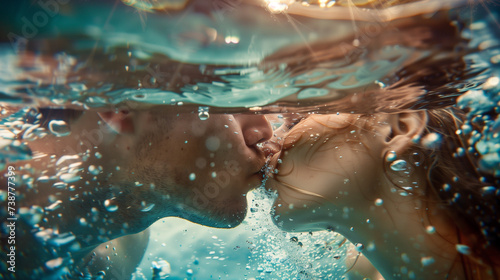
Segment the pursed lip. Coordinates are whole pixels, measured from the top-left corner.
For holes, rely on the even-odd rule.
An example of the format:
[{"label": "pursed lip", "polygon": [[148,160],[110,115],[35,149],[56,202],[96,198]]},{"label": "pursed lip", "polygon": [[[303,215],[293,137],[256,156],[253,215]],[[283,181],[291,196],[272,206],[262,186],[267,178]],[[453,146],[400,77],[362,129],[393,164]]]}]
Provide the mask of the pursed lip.
[{"label": "pursed lip", "polygon": [[281,145],[278,143],[274,141],[269,141],[265,143],[263,148],[262,150],[266,158],[267,158],[280,152],[281,148]]},{"label": "pursed lip", "polygon": [[263,150],[256,146],[249,146],[250,150],[252,150],[252,154],[251,157],[255,160],[252,160],[252,164],[251,169],[253,171],[252,176],[257,174],[261,174],[261,172],[263,168],[266,164],[266,158],[265,153]]}]

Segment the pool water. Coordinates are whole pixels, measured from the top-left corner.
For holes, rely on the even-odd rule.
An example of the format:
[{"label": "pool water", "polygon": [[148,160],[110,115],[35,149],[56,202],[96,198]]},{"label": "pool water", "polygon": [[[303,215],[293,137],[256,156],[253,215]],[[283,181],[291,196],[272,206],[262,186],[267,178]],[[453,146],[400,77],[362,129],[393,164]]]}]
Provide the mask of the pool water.
[{"label": "pool water", "polygon": [[[37,108],[48,107],[98,111],[107,108],[142,110],[158,105],[172,106],[186,114],[195,114],[201,119],[209,119],[214,113],[232,113],[283,114],[291,112],[312,113],[368,113],[437,108],[454,105],[468,110],[468,122],[482,123],[483,127],[471,140],[480,156],[479,169],[496,178],[500,177],[500,14],[500,7],[493,1],[427,0],[401,1],[318,1],[270,0],[262,1],[240,0],[235,1],[171,0],[154,1],[136,0],[108,1],[86,0],[54,0],[50,1],[9,1],[0,12],[0,111],[0,171],[15,162],[36,157],[22,141],[15,141],[20,135],[26,141],[43,138],[47,133],[66,135],[65,122],[53,122],[48,131],[37,126]],[[357,256],[354,247],[341,236],[329,231],[309,233],[286,233],[275,227],[270,214],[275,195],[262,187],[248,193],[248,214],[241,225],[233,229],[218,229],[201,226],[178,218],[165,218],[151,225],[149,242],[143,257],[132,274],[123,274],[111,264],[101,274],[87,275],[88,279],[343,279]],[[3,187],[0,192],[2,222],[6,222],[8,193]],[[33,207],[22,210],[36,222],[44,209]],[[23,180],[28,189],[36,188],[36,182],[44,179],[26,176]],[[120,249],[114,248],[113,241],[108,244],[109,253],[120,257]],[[10,279],[3,261],[1,275]],[[1,239],[9,233],[4,223]]]},{"label": "pool water", "polygon": [[135,274],[136,279],[151,279],[152,274],[151,267],[152,261],[163,261],[168,262],[169,279],[182,279],[189,277],[196,279],[334,279],[342,276],[347,269],[346,261],[353,261],[355,254],[347,251],[350,245],[342,236],[326,231],[310,233],[287,233],[280,230],[273,223],[269,214],[272,205],[270,196],[262,187],[249,194],[250,206],[247,217],[242,225],[233,229],[218,229],[203,227],[186,221],[173,218],[168,218],[159,221],[152,226],[152,235],[144,257]]}]

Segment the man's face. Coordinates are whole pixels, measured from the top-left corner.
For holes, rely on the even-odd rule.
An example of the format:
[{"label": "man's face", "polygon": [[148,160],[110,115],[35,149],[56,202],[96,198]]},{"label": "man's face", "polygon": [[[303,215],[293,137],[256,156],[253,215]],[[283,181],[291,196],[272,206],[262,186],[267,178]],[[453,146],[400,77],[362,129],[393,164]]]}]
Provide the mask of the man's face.
[{"label": "man's face", "polygon": [[272,134],[271,128],[264,116],[250,115],[223,115],[213,114],[206,120],[201,120],[197,114],[185,114],[162,110],[138,114],[136,118],[136,139],[131,151],[132,159],[128,168],[129,180],[136,181],[143,185],[152,183],[156,192],[166,198],[165,202],[174,208],[174,215],[209,226],[224,227],[234,227],[242,221],[246,212],[246,193],[261,183],[262,177],[260,171],[265,162],[265,156],[257,144],[270,138]]}]

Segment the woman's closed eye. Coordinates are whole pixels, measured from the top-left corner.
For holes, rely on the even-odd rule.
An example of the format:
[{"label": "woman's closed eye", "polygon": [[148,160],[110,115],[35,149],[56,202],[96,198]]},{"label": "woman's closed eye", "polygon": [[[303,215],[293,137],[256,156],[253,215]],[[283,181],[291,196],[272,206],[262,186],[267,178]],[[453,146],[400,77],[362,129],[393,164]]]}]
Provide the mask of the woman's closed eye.
[{"label": "woman's closed eye", "polygon": [[299,123],[302,119],[298,119],[300,120],[295,120],[291,122],[283,124],[286,125],[287,129],[290,130]]}]

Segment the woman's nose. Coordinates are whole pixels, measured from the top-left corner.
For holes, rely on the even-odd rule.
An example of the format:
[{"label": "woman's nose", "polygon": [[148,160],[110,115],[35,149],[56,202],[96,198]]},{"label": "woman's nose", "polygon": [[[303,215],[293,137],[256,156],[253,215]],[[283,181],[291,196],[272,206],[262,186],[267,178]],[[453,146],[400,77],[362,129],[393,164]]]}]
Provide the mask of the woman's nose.
[{"label": "woman's nose", "polygon": [[242,114],[240,115],[236,115],[234,116],[240,125],[246,145],[248,146],[252,146],[268,140],[272,137],[272,128],[269,122],[264,115],[248,115]]}]

